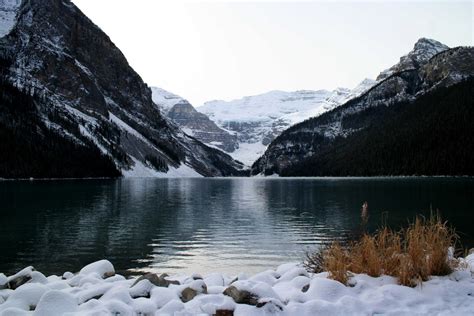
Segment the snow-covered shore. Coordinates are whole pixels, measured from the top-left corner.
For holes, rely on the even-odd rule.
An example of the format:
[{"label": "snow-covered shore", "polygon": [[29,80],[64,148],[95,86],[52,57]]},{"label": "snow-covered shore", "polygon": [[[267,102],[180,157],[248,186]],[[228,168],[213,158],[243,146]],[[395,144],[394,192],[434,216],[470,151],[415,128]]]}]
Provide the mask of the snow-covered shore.
[{"label": "snow-covered shore", "polygon": [[67,272],[60,276],[46,276],[30,267],[8,277],[0,273],[0,315],[135,315],[267,315],[271,314],[286,315],[372,315],[379,314],[402,315],[474,315],[474,253],[463,259],[463,266],[449,276],[434,277],[414,288],[397,285],[395,278],[385,276],[374,278],[361,274],[352,276],[348,287],[327,278],[327,273],[310,274],[297,263],[282,264],[275,270],[269,270],[249,277],[242,273],[234,277],[215,273],[203,276],[197,274],[172,276],[148,274],[137,279],[128,279],[115,273],[113,265],[105,259],[88,265],[76,274]]}]

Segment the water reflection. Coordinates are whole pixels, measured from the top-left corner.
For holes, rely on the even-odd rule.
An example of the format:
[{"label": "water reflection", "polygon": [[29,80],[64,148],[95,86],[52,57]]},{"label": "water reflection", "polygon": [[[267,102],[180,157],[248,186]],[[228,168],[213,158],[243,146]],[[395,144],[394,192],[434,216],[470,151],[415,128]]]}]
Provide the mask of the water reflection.
[{"label": "water reflection", "polygon": [[470,179],[421,178],[417,179],[140,179],[30,182],[0,182],[1,227],[0,232],[0,272],[11,273],[27,265],[33,265],[39,270],[48,273],[58,273],[68,270],[74,271],[92,261],[107,257],[119,269],[155,270],[161,272],[220,271],[232,274],[242,270],[251,273],[273,267],[283,262],[301,260],[306,249],[325,241],[344,238],[360,230],[361,204],[367,200],[371,208],[366,228],[373,230],[380,222],[382,214],[388,214],[388,223],[393,226],[404,224],[407,218],[419,213],[429,214],[430,208],[437,209],[463,233],[465,242],[473,246],[472,218],[474,181]]}]

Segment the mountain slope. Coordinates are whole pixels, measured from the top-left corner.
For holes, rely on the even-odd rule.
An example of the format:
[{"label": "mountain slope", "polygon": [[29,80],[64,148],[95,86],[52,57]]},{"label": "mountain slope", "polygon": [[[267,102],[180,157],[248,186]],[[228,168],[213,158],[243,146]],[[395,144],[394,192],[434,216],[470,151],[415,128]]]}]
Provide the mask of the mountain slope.
[{"label": "mountain slope", "polygon": [[238,148],[237,137],[225,130],[219,127],[204,114],[199,112],[186,100],[165,90],[154,87],[152,89],[152,96],[155,103],[160,108],[162,112],[188,134],[207,144],[207,145],[216,147],[229,153],[231,153]]},{"label": "mountain slope", "polygon": [[[17,7],[15,23],[11,30],[3,30],[7,35],[0,39],[0,55],[2,59],[2,81],[14,87],[20,92],[37,98],[33,112],[28,114],[62,137],[81,146],[84,137],[102,153],[113,161],[116,170],[108,175],[114,176],[117,170],[127,175],[154,176],[184,168],[194,170],[194,175],[216,176],[241,174],[242,165],[220,151],[206,146],[194,138],[185,134],[175,125],[162,116],[151,98],[151,91],[138,75],[128,64],[124,56],[108,37],[96,26],[70,1],[54,0],[35,1],[25,0]],[[48,142],[37,133],[37,142]],[[9,171],[0,177],[12,177]]]},{"label": "mountain slope", "polygon": [[424,95],[412,102],[402,102],[386,107],[370,108],[358,114],[358,119],[373,118],[371,123],[368,127],[345,138],[341,137],[337,138],[332,145],[322,149],[319,153],[295,165],[282,170],[281,176],[347,176],[408,175],[474,175],[474,123],[474,80],[471,78],[467,80],[449,87],[442,87]]},{"label": "mountain slope", "polygon": [[236,134],[239,142],[239,148],[230,153],[234,158],[250,165],[263,153],[270,142],[288,127],[311,117],[317,116],[334,108],[370,88],[375,82],[367,78],[358,86],[352,90],[341,88],[332,91],[320,90],[316,91],[304,90],[292,92],[274,91],[259,95],[246,97],[228,102],[224,101],[210,101],[196,109],[207,115],[221,127]]},{"label": "mountain slope", "polygon": [[[385,115],[379,116],[373,114],[383,109],[402,102],[413,102],[426,93],[461,82],[474,75],[474,53],[472,48],[464,48],[460,47],[443,51],[439,53],[430,49],[422,54],[425,58],[418,59],[419,63],[410,65],[408,69],[398,64],[390,69],[401,69],[384,79],[379,80],[376,85],[360,96],[329,112],[291,127],[279,136],[269,147],[263,156],[252,166],[252,173],[277,174],[291,175],[290,170],[303,170],[298,167],[307,161],[316,159],[321,153],[331,150],[341,139],[362,131],[380,120],[384,121],[389,118]],[[419,52],[419,43],[417,43],[414,50]],[[348,161],[354,158],[347,156]],[[425,42],[426,38],[419,41]]]}]

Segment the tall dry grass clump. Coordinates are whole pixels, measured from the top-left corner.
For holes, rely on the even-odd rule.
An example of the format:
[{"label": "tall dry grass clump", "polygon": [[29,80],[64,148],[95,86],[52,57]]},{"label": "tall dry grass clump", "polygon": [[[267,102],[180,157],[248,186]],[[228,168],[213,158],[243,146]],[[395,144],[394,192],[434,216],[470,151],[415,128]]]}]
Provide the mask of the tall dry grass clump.
[{"label": "tall dry grass clump", "polygon": [[448,257],[449,247],[454,247],[458,239],[455,231],[442,221],[439,215],[433,215],[428,219],[418,216],[407,228],[396,231],[384,226],[373,234],[363,234],[359,239],[343,245],[336,243],[322,248],[318,251],[307,256],[306,267],[313,272],[327,271],[331,278],[346,284],[349,278],[350,273],[364,273],[377,278],[382,274],[397,277],[400,284],[410,286],[414,286],[421,281],[426,281],[431,275],[446,275],[452,272],[455,262]]}]

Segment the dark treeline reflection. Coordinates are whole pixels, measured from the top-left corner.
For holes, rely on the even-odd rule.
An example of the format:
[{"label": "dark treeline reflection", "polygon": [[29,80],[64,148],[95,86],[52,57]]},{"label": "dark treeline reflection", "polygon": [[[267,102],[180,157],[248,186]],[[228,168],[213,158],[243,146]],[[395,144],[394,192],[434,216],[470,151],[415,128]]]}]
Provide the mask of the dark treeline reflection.
[{"label": "dark treeline reflection", "polygon": [[151,270],[162,272],[201,272],[221,271],[231,274],[241,271],[251,273],[273,267],[284,262],[302,260],[306,251],[325,241],[348,238],[361,231],[361,207],[364,201],[368,201],[369,213],[367,229],[374,230],[384,220],[394,228],[403,225],[417,214],[429,215],[431,210],[438,211],[457,228],[466,246],[473,246],[474,192],[474,181],[470,179],[433,178],[381,179],[146,179],[12,182],[8,181],[0,182],[0,272],[10,274],[28,265],[48,274],[75,271],[87,263],[104,258],[111,260],[118,270],[132,269]]}]

